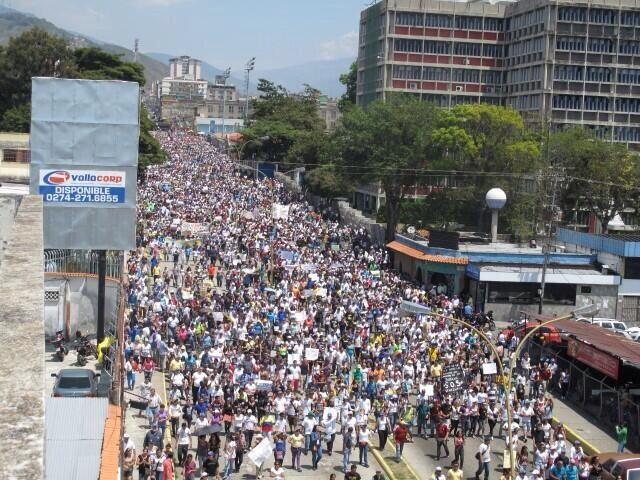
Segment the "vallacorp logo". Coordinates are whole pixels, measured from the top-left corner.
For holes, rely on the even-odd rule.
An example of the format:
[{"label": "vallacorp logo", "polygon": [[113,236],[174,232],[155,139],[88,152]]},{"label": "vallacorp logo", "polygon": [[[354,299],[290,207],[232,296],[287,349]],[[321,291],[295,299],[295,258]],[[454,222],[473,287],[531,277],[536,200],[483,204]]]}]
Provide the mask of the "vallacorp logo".
[{"label": "vallacorp logo", "polygon": [[67,171],[60,170],[58,171],[54,171],[47,174],[43,179],[44,183],[51,185],[63,185],[71,180],[71,173]]}]

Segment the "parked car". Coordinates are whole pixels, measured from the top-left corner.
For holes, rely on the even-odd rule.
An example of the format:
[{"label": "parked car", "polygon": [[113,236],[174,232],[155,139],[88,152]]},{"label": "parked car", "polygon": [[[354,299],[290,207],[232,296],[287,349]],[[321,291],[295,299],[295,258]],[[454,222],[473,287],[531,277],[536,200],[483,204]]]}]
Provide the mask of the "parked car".
[{"label": "parked car", "polygon": [[602,476],[602,480],[615,480],[619,475],[624,480],[636,480],[640,479],[640,455],[636,453],[600,453],[599,455],[601,464],[603,469]]},{"label": "parked car", "polygon": [[98,381],[100,374],[89,369],[75,368],[61,369],[57,374],[51,374],[51,376],[56,378],[53,390],[52,396],[57,397],[97,397]]},{"label": "parked car", "polygon": [[632,339],[636,341],[640,340],[640,327],[632,327],[628,329],[627,328],[626,332],[630,337]]}]

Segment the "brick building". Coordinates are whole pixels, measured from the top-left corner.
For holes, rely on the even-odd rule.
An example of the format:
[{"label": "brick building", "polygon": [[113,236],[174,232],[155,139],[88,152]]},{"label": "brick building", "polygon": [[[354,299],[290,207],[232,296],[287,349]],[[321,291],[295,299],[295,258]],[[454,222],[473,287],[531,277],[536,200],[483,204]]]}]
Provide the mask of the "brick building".
[{"label": "brick building", "polygon": [[383,0],[361,12],[359,44],[357,102],[362,105],[393,92],[408,92],[444,108],[458,104],[482,102],[510,106],[520,111],[529,123],[550,122],[553,129],[568,125],[582,125],[592,129],[599,138],[622,142],[637,149],[640,145],[640,0],[599,0],[590,2],[570,0],[526,0],[492,3],[484,1],[459,2],[443,0]]}]

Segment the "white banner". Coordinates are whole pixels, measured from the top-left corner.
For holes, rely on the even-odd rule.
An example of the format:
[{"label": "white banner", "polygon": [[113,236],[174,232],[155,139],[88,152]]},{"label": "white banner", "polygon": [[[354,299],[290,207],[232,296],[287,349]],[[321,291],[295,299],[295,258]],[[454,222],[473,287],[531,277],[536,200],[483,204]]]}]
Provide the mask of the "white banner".
[{"label": "white banner", "polygon": [[247,455],[252,462],[258,467],[262,465],[266,460],[272,456],[274,446],[268,437],[265,437],[257,446],[250,451]]},{"label": "white banner", "polygon": [[289,205],[273,204],[272,209],[272,215],[273,219],[288,219],[289,213]]},{"label": "white banner", "polygon": [[493,362],[494,363],[486,363],[482,365],[483,375],[488,375],[497,374],[497,364]]},{"label": "white banner", "polygon": [[305,359],[310,361],[314,361],[318,359],[319,357],[319,349],[313,348],[306,348],[305,353]]}]

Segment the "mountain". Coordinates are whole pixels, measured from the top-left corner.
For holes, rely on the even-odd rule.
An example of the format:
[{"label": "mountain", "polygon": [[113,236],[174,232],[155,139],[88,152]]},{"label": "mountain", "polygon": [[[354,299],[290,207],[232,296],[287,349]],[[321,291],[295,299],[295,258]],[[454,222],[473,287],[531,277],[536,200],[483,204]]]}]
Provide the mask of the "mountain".
[{"label": "mountain", "polygon": [[[256,90],[257,79],[263,78],[283,86],[288,90],[294,92],[302,91],[306,82],[326,94],[333,97],[340,97],[346,89],[339,81],[340,75],[348,71],[350,66],[354,59],[350,58],[343,58],[334,60],[312,62],[293,66],[274,69],[256,70],[250,75],[255,81],[250,83],[250,91],[255,94]],[[216,75],[220,75],[223,70],[202,60],[202,77],[213,82]],[[165,53],[149,52],[146,55],[167,65],[170,59],[177,56]],[[243,94],[246,80],[231,76],[228,83],[235,84]]]},{"label": "mountain", "polygon": [[[221,75],[224,70],[214,66],[202,60],[201,69],[202,78],[214,82],[216,75]],[[159,61],[168,66],[169,64],[169,60],[180,55],[173,55],[165,53],[153,52],[146,52],[145,55],[158,61]],[[244,94],[246,81],[238,77],[231,76],[228,80],[228,83],[237,86],[242,95]],[[250,90],[255,93],[255,85],[250,83]]]},{"label": "mountain", "polygon": [[263,78],[284,86],[287,90],[296,92],[302,90],[305,83],[332,97],[338,97],[345,93],[345,86],[338,81],[341,74],[348,72],[350,65],[355,60],[351,57],[332,60],[311,62],[303,64],[275,69],[259,70],[255,72],[255,79]]},{"label": "mountain", "polygon": [[[0,5],[0,45],[8,43],[9,39],[33,27],[38,27],[52,34],[66,39],[73,47],[98,47],[110,53],[121,55],[124,60],[133,61],[134,54],[132,50],[116,45],[103,42],[84,35],[65,30],[44,19],[6,7]],[[140,53],[137,60],[143,65],[148,87],[152,81],[160,79],[168,75],[168,67],[161,62]]]}]

